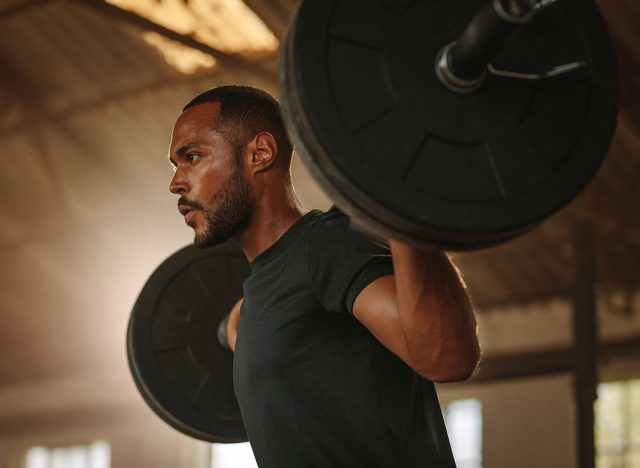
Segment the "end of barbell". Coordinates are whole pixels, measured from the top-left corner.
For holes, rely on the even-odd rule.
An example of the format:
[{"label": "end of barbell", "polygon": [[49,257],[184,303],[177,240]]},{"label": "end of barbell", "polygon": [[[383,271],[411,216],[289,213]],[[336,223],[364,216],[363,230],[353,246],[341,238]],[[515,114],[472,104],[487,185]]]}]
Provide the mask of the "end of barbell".
[{"label": "end of barbell", "polygon": [[482,71],[478,77],[470,80],[461,78],[455,75],[451,69],[449,60],[451,49],[456,45],[456,41],[452,41],[443,47],[439,52],[436,58],[436,74],[440,82],[448,89],[456,93],[465,94],[471,93],[479,89],[483,85],[486,75],[486,69]]}]

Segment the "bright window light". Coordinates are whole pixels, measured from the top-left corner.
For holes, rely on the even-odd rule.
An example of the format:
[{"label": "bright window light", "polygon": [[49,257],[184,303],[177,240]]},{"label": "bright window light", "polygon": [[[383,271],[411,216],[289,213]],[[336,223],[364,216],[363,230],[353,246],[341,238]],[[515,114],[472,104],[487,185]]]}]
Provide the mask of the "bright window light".
[{"label": "bright window light", "polygon": [[458,468],[482,468],[482,408],[480,400],[470,399],[454,401],[445,406],[443,411],[448,434],[455,460]]},{"label": "bright window light", "polygon": [[211,457],[211,468],[257,468],[257,464],[250,445],[247,441],[246,443],[224,444],[212,444]]},{"label": "bright window light", "polygon": [[50,466],[49,461],[49,452],[46,448],[42,447],[34,447],[29,449],[26,456],[25,463],[25,468],[47,468]]},{"label": "bright window light", "polygon": [[640,468],[640,379],[632,380],[605,383],[598,385],[598,398],[595,404],[596,468]]},{"label": "bright window light", "polygon": [[88,445],[80,445],[68,447],[53,448],[37,447],[32,447],[26,452],[24,468],[109,468],[111,459],[110,445],[104,441],[96,441]]},{"label": "bright window light", "polygon": [[[105,0],[115,6],[135,13],[177,33],[194,38],[198,41],[220,51],[252,57],[260,57],[274,55],[279,47],[279,41],[262,20],[240,0]],[[215,60],[207,54],[195,50],[185,45],[168,39],[156,33],[145,32],[142,38],[158,51],[170,65],[183,73],[188,74],[202,68],[212,68],[215,64]]]},{"label": "bright window light", "polygon": [[160,34],[151,31],[147,31],[142,34],[143,39],[163,56],[164,60],[175,69],[185,74],[192,74],[201,69],[207,69],[212,68],[216,65],[216,61],[213,56],[171,40]]}]

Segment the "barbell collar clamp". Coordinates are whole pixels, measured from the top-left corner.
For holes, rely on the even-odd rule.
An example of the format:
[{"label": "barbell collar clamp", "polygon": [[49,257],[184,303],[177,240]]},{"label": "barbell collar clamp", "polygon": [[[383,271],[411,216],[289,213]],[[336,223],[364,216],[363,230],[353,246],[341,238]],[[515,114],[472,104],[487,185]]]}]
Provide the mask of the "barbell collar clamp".
[{"label": "barbell collar clamp", "polygon": [[516,29],[531,20],[538,10],[541,4],[535,0],[492,0],[477,12],[458,39],[448,43],[440,50],[436,59],[436,74],[441,83],[448,89],[457,93],[466,94],[478,90],[484,82],[487,72],[487,66],[501,50],[507,40]]},{"label": "barbell collar clamp", "polygon": [[448,89],[454,92],[462,94],[472,93],[480,88],[484,82],[487,73],[485,68],[475,79],[466,79],[458,77],[451,69],[449,59],[451,50],[456,44],[456,40],[444,46],[437,55],[436,62],[436,74],[440,82]]},{"label": "barbell collar clamp", "polygon": [[[519,25],[529,22],[538,11],[538,2],[529,0],[493,0],[493,6],[494,10],[501,19],[508,23]],[[504,7],[506,2],[511,7]]]}]

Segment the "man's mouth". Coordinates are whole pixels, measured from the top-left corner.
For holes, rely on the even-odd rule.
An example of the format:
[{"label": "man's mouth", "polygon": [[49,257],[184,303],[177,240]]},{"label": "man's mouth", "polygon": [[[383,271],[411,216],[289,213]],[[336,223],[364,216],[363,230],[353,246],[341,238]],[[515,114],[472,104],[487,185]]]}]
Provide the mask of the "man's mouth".
[{"label": "man's mouth", "polygon": [[179,212],[183,215],[186,224],[189,224],[195,214],[196,210],[194,207],[184,204],[179,204],[178,207]]}]

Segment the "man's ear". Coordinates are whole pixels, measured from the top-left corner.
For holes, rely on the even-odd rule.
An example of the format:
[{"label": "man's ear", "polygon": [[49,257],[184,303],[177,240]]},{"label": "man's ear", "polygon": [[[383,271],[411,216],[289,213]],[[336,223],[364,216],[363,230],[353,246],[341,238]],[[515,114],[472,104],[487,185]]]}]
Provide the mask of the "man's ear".
[{"label": "man's ear", "polygon": [[249,164],[253,171],[260,172],[269,169],[276,161],[278,154],[278,149],[276,141],[272,134],[265,132],[261,132],[255,136],[251,146],[252,152],[249,159],[250,160]]}]

